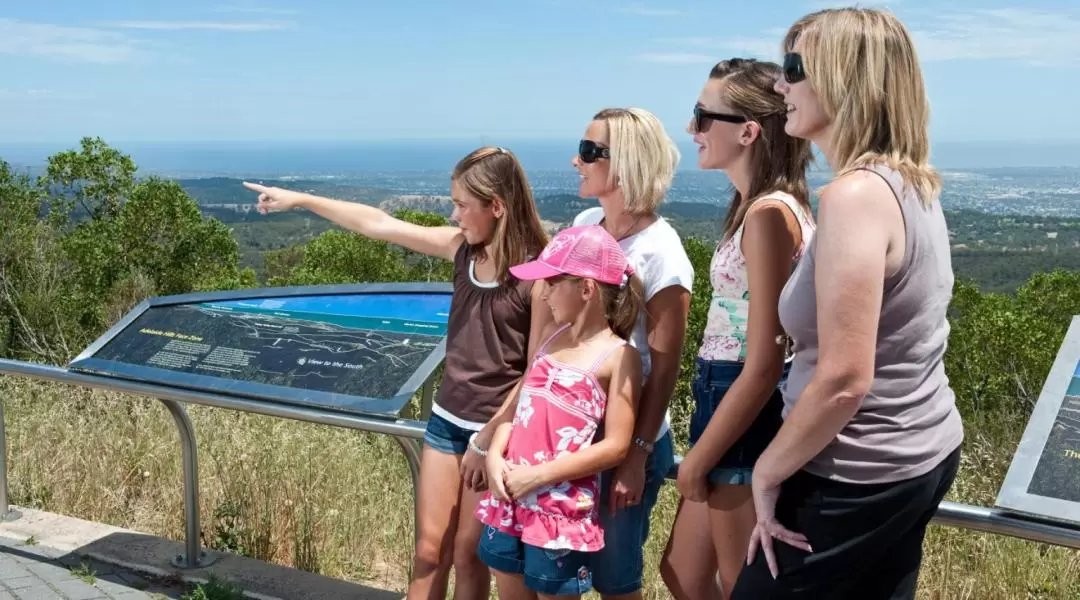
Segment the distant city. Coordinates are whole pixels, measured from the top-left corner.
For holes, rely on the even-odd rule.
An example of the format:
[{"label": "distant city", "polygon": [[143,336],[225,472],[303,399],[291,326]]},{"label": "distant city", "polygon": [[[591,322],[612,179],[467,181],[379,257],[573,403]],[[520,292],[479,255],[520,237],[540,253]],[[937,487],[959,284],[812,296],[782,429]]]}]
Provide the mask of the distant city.
[{"label": "distant city", "polygon": [[[259,144],[251,143],[184,143],[106,142],[133,157],[143,175],[153,174],[187,181],[212,177],[239,179],[273,180],[283,184],[318,181],[318,191],[368,189],[386,195],[442,196],[449,194],[449,172],[458,159],[477,146],[496,143],[492,139],[480,138],[473,140],[333,143],[327,142]],[[948,211],[973,210],[989,214],[1070,218],[1080,216],[1080,143],[1053,142],[979,143],[944,143],[934,147],[934,164],[941,170],[944,181],[943,204]],[[537,196],[576,195],[578,180],[570,162],[576,141],[533,140],[506,145],[521,158]],[[696,147],[686,142],[682,133],[676,137],[683,158],[668,200],[674,202],[699,202],[726,204],[730,196],[729,183],[723,173],[696,168]],[[68,144],[0,144],[0,159],[36,173],[50,154],[78,146],[78,139]],[[828,182],[827,164],[819,157],[809,178],[812,188]],[[196,188],[184,186],[200,203],[221,202],[219,192],[211,199],[201,198]],[[227,202],[238,202],[249,196],[240,188]]]}]

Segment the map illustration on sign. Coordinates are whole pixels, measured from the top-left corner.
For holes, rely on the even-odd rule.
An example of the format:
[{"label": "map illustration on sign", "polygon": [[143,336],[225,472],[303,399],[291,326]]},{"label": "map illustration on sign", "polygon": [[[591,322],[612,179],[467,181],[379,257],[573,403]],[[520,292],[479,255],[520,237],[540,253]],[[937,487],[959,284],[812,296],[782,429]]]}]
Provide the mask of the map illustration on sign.
[{"label": "map illustration on sign", "polygon": [[268,400],[305,403],[364,413],[396,415],[442,359],[451,296],[447,285],[444,291],[405,291],[418,286],[385,284],[374,286],[337,286],[336,290],[353,288],[351,293],[328,293],[330,286],[286,289],[292,295],[260,295],[255,297],[189,296],[158,298],[136,309],[70,365],[71,369],[156,382],[175,386],[249,396]]},{"label": "map illustration on sign", "polygon": [[997,506],[1023,515],[1080,526],[1080,316],[1075,316],[1072,321],[1048,375],[998,495]]},{"label": "map illustration on sign", "polygon": [[1029,493],[1080,503],[1080,361],[1078,361],[1052,429],[1028,489]]}]

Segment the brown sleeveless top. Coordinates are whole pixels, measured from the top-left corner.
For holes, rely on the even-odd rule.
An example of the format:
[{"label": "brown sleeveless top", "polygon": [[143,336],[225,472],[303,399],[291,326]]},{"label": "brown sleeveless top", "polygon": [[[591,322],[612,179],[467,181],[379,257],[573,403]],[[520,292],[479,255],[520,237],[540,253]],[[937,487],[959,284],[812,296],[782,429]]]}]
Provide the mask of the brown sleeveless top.
[{"label": "brown sleeveless top", "polygon": [[[873,383],[859,410],[835,439],[804,467],[807,472],[830,479],[859,484],[886,483],[912,478],[929,472],[957,448],[963,440],[963,427],[944,368],[943,358],[950,329],[945,313],[951,300],[954,279],[947,225],[938,199],[926,206],[914,189],[906,185],[898,172],[882,164],[865,167],[887,181],[896,197],[905,222],[906,243],[903,261],[897,272],[883,281],[883,297],[877,337]],[[818,361],[817,301],[815,290],[816,245],[820,233],[816,235],[780,296],[779,314],[783,327],[793,341],[794,359],[783,391],[786,417],[812,377]]]},{"label": "brown sleeveless top", "polygon": [[474,273],[474,248],[466,243],[462,243],[454,258],[453,294],[449,313],[444,371],[433,411],[443,416],[448,413],[459,426],[476,430],[492,417],[527,367],[527,345],[531,320],[531,282],[520,281],[512,277],[505,284],[487,284],[476,281]]}]

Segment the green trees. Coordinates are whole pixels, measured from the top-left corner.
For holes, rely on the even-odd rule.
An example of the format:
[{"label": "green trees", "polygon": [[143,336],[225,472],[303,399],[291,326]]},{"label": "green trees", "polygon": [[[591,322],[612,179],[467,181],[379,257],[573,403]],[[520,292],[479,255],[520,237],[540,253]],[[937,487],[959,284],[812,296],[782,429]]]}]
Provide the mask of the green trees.
[{"label": "green trees", "polygon": [[[338,229],[330,229],[303,245],[267,252],[267,284],[271,286],[283,286],[370,282],[449,281],[452,276],[452,264],[448,261],[415,253],[387,243],[366,238],[356,234]],[[397,218],[421,225],[432,226],[447,225],[448,221],[440,215],[403,209],[393,213]]]},{"label": "green trees", "polygon": [[[239,251],[232,231],[219,221],[202,215],[199,206],[174,182],[153,177],[138,179],[133,160],[99,139],[86,138],[75,148],[49,158],[45,174],[35,180],[0,161],[0,356],[63,363],[145,297],[215,289],[232,289],[257,286],[253,271],[239,268]],[[949,316],[951,332],[946,365],[962,411],[967,419],[1026,421],[1072,315],[1080,313],[1080,272],[1060,270],[1035,275],[1012,296],[982,292],[969,282],[957,282]],[[449,261],[423,256],[333,227],[308,242],[265,253],[266,285],[280,286],[387,281],[448,281],[452,275]],[[689,385],[710,299],[708,268],[713,241],[686,236],[683,243],[697,273],[681,370],[672,405],[677,432],[683,433],[691,408]],[[400,209],[395,216],[425,226],[447,223],[441,215]]]},{"label": "green trees", "polygon": [[80,149],[61,152],[49,158],[45,174],[35,180],[0,163],[0,356],[63,363],[135,304],[148,296],[204,289],[220,289],[255,285],[254,273],[238,269],[238,247],[229,230],[217,220],[203,218],[196,203],[175,183],[156,178],[137,180],[135,162],[100,139],[82,139]]},{"label": "green trees", "polygon": [[1080,314],[1080,271],[1055,270],[1051,272],[1034,274],[1013,296],[981,292],[970,283],[957,282],[950,311],[951,330],[946,360],[946,368],[964,415],[1028,413],[1034,405],[1073,315]]}]

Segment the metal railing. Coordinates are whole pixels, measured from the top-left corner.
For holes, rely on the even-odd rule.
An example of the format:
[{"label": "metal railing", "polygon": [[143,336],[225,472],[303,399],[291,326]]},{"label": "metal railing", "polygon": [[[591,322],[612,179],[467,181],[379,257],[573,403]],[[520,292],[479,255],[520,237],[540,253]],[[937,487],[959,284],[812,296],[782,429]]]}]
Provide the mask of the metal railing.
[{"label": "metal railing", "polygon": [[[174,558],[172,564],[179,568],[202,568],[212,563],[215,557],[201,549],[197,452],[194,428],[182,403],[196,404],[387,435],[395,439],[405,455],[413,485],[414,533],[418,532],[416,493],[419,477],[420,455],[425,423],[417,420],[367,417],[313,407],[263,401],[221,394],[179,389],[160,385],[73,372],[61,367],[0,359],[0,374],[17,376],[155,398],[165,405],[177,425],[183,454],[185,523],[185,553]],[[1080,550],[1080,530],[1029,518],[998,509],[944,501],[939,506],[933,522],[937,524],[1008,536]],[[6,459],[7,451],[2,397],[0,400],[0,519],[18,519],[17,511],[11,510],[8,499]],[[429,380],[423,387],[423,418],[430,411],[432,386]],[[679,458],[668,477],[673,478],[678,470]]]},{"label": "metal railing", "polygon": [[[183,455],[185,522],[185,552],[173,559],[172,564],[179,568],[198,568],[207,566],[214,561],[213,555],[201,550],[197,448],[194,428],[182,403],[195,404],[393,436],[400,446],[410,470],[414,492],[414,532],[417,528],[415,494],[419,478],[420,445],[426,424],[415,420],[368,417],[320,408],[272,402],[222,394],[180,389],[156,384],[85,374],[54,366],[0,359],[0,374],[22,376],[42,380],[155,398],[162,402],[172,415],[178,429]],[[0,514],[6,515],[9,510],[6,463],[0,459]],[[0,420],[0,450],[6,458],[5,424]],[[424,405],[430,405],[432,389],[430,380],[423,387]]]}]

